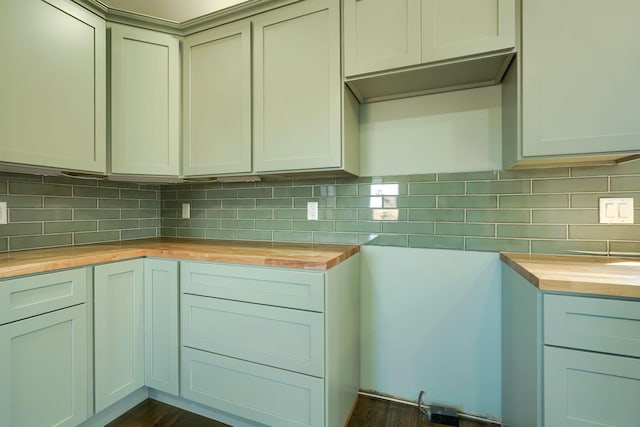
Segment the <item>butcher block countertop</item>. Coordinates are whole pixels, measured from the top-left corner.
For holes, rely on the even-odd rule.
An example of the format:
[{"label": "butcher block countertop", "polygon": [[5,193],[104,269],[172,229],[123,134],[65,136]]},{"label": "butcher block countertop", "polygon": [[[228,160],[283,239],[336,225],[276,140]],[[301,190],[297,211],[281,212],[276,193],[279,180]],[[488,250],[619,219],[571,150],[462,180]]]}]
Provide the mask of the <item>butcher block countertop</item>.
[{"label": "butcher block countertop", "polygon": [[155,238],[139,240],[21,251],[0,253],[0,278],[43,272],[142,257],[156,257],[203,261],[208,261],[317,270],[327,270],[360,251],[359,246],[350,245],[283,243],[190,239]]},{"label": "butcher block countertop", "polygon": [[540,290],[603,295],[622,297],[640,298],[640,259],[590,256],[548,255],[513,253],[501,253],[502,260]]}]

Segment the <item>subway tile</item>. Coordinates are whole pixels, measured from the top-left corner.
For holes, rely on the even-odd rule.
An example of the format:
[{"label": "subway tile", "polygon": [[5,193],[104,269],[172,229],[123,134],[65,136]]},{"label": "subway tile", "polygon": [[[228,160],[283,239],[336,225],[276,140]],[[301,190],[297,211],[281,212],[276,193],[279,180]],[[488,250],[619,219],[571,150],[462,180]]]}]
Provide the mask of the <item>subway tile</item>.
[{"label": "subway tile", "polygon": [[52,222],[48,222],[44,223],[44,234],[63,233],[73,232],[90,231],[97,231],[97,221],[56,221]]},{"label": "subway tile", "polygon": [[205,237],[208,239],[217,239],[234,240],[238,240],[238,230],[229,230],[219,229],[221,230],[213,229],[206,229]]},{"label": "subway tile", "polygon": [[358,193],[358,186],[356,185],[337,185],[336,188],[336,196],[356,196]]},{"label": "subway tile", "polygon": [[292,230],[292,220],[263,220],[259,219],[255,221],[255,228],[258,230]]},{"label": "subway tile", "polygon": [[40,222],[22,223],[11,223],[0,226],[0,237],[12,236],[25,235],[37,235],[42,234],[42,225]]},{"label": "subway tile", "polygon": [[163,237],[175,237],[177,236],[177,232],[176,228],[162,227],[160,229],[160,236]]},{"label": "subway tile", "polygon": [[439,173],[437,176],[437,182],[448,181],[461,181],[484,180],[496,180],[498,177],[498,171],[481,171],[479,172],[473,172],[451,173]]},{"label": "subway tile", "polygon": [[575,167],[571,168],[571,175],[575,177],[582,176],[608,176],[617,175],[636,174],[640,174],[640,159],[639,159],[611,166],[591,166]]},{"label": "subway tile", "polygon": [[458,223],[436,223],[435,234],[440,235],[467,236],[488,236],[492,237],[495,236],[495,226],[492,224],[480,224]]},{"label": "subway tile", "polygon": [[[98,207],[102,209],[135,209],[139,208],[139,200],[123,199],[98,199]],[[75,199],[78,200],[85,200],[85,199]],[[87,201],[91,199],[86,199]]]},{"label": "subway tile", "polygon": [[599,240],[611,240],[626,241],[633,240],[640,241],[640,226],[636,224],[622,225],[624,224],[603,224],[601,225],[569,225],[569,238],[572,239]]},{"label": "subway tile", "polygon": [[531,225],[497,224],[497,236],[504,238],[520,238],[555,239],[564,239],[567,235],[567,229],[565,225],[541,225],[535,224]]},{"label": "subway tile", "polygon": [[[142,209],[160,209],[162,204],[161,200],[139,200],[139,208]],[[192,202],[192,206],[193,208],[193,204]]]},{"label": "subway tile", "polygon": [[177,237],[188,238],[198,238],[202,239],[206,238],[206,231],[208,230],[197,228],[177,228]]},{"label": "subway tile", "polygon": [[220,228],[225,229],[255,229],[255,220],[231,220],[223,219],[220,223]]},{"label": "subway tile", "polygon": [[190,226],[190,219],[183,219],[179,218],[175,219],[169,218],[164,218],[160,221],[162,221],[162,226],[165,227],[186,228]]},{"label": "subway tile", "polygon": [[626,255],[636,255],[640,254],[640,245],[637,241],[633,242],[615,241],[610,241],[609,244],[609,250],[611,255],[623,256]]},{"label": "subway tile", "polygon": [[[259,199],[255,200],[257,208],[291,208],[293,204],[292,198],[275,198],[273,199]],[[224,201],[223,204],[224,206]]]},{"label": "subway tile", "polygon": [[593,241],[571,240],[531,240],[531,252],[534,253],[561,254],[583,254],[587,253],[592,254],[599,254],[606,255],[607,251],[607,243],[604,241]]},{"label": "subway tile", "polygon": [[436,183],[411,183],[409,186],[409,194],[414,195],[446,195],[465,194],[465,182],[438,182]]},{"label": "subway tile", "polygon": [[43,196],[29,196],[25,195],[17,196],[7,195],[3,195],[1,198],[2,201],[6,201],[9,209],[14,208],[39,208],[43,207]]},{"label": "subway tile", "polygon": [[336,178],[301,178],[299,179],[294,179],[293,186],[318,185],[327,185],[336,184]]},{"label": "subway tile", "polygon": [[206,199],[223,199],[238,198],[238,189],[214,189],[212,190],[206,190]]},{"label": "subway tile", "polygon": [[303,232],[281,231],[273,231],[273,241],[292,242],[304,242],[308,243],[312,242],[313,238],[313,232]]},{"label": "subway tile", "polygon": [[610,180],[610,191],[640,191],[640,175],[638,176],[630,176],[612,177]]},{"label": "subway tile", "polygon": [[336,195],[336,186],[334,185],[317,185],[313,187],[313,196],[316,197],[335,197]]},{"label": "subway tile", "polygon": [[218,210],[215,209],[211,210],[206,210],[205,218],[225,218],[227,219],[232,218],[237,218],[237,210],[224,210],[222,209]]},{"label": "subway tile", "polygon": [[531,192],[531,181],[527,180],[515,180],[511,181],[501,181],[479,182],[467,182],[467,194],[526,194]]},{"label": "subway tile", "polygon": [[370,207],[371,201],[371,197],[336,197],[336,208],[366,208]]},{"label": "subway tile", "polygon": [[146,218],[155,218],[157,214],[156,210],[152,210],[142,209],[135,210],[123,209],[121,212],[121,219]]},{"label": "subway tile", "polygon": [[270,176],[266,176],[264,180],[256,182],[256,187],[271,187],[275,188],[280,187],[289,187],[293,186],[293,179],[282,179],[279,177],[269,180]]},{"label": "subway tile", "polygon": [[408,214],[407,209],[387,209],[383,208],[381,209],[358,209],[358,220],[365,221],[379,220],[382,221],[408,221]]},{"label": "subway tile", "polygon": [[436,196],[399,196],[396,198],[397,208],[436,208]]},{"label": "subway tile", "polygon": [[22,237],[11,237],[9,240],[9,248],[11,251],[18,250],[33,249],[37,248],[54,247],[71,245],[73,240],[71,234],[57,234],[53,235],[28,236]]},{"label": "subway tile", "polygon": [[328,232],[334,230],[334,221],[306,221],[308,220],[300,221],[294,220],[292,224],[295,231],[323,231]]},{"label": "subway tile", "polygon": [[164,189],[161,193],[161,200],[173,200],[177,199],[177,196],[178,192],[176,191],[164,191]]},{"label": "subway tile", "polygon": [[274,211],[271,209],[259,209],[247,210],[239,209],[237,213],[238,219],[272,219],[274,215]]},{"label": "subway tile", "polygon": [[12,173],[4,172],[0,172],[0,180],[10,181],[17,182],[28,182],[43,183],[43,177],[38,175]]},{"label": "subway tile", "polygon": [[41,181],[45,183],[62,184],[70,185],[93,186],[98,186],[98,179],[81,179],[64,176],[43,176]]},{"label": "subway tile", "polygon": [[26,195],[71,196],[73,187],[64,185],[17,182],[9,182],[9,193],[15,195],[21,194]]},{"label": "subway tile", "polygon": [[466,247],[466,250],[473,251],[482,251],[501,252],[505,251],[512,252],[529,252],[529,241],[521,239],[499,239],[477,238],[467,238],[465,243]]},{"label": "subway tile", "polygon": [[[306,219],[306,209],[277,209],[273,211],[273,215],[275,219]],[[319,219],[324,219],[322,213],[324,211],[319,211]]]},{"label": "subway tile", "polygon": [[122,230],[121,235],[121,239],[124,240],[138,239],[147,238],[153,238],[157,237],[157,232],[155,228],[140,228],[142,229],[126,230]]},{"label": "subway tile", "polygon": [[74,220],[85,220],[108,219],[120,219],[120,210],[112,209],[101,209],[97,210],[93,209],[74,209]]},{"label": "subway tile", "polygon": [[408,238],[408,246],[414,248],[424,248],[445,249],[464,250],[464,237],[435,236],[409,235]]},{"label": "subway tile", "polygon": [[273,238],[273,232],[264,230],[238,230],[238,239],[242,240],[261,241],[271,241]]},{"label": "subway tile", "polygon": [[335,232],[358,232],[377,233],[381,232],[381,223],[378,221],[335,221]]},{"label": "subway tile", "polygon": [[640,208],[640,192],[628,193],[621,192],[623,193],[603,193],[581,194],[572,194],[570,197],[572,208],[599,208],[599,198],[605,197],[606,198],[619,198],[630,197],[634,198],[634,205],[636,208]]},{"label": "subway tile", "polygon": [[273,188],[250,188],[248,189],[238,189],[238,198],[257,198],[268,199],[273,197]]},{"label": "subway tile", "polygon": [[511,208],[569,208],[569,195],[560,195],[551,194],[547,195],[499,195],[499,203],[500,209]]},{"label": "subway tile", "polygon": [[167,200],[162,202],[163,207],[164,209],[168,209],[181,210],[182,201],[174,200]]},{"label": "subway tile", "polygon": [[[226,199],[222,201],[222,209],[245,208],[256,208],[256,199]],[[259,207],[264,207],[263,205]]]},{"label": "subway tile", "polygon": [[59,197],[44,197],[44,207],[47,208],[98,208],[98,203],[97,199],[85,198]]},{"label": "subway tile", "polygon": [[409,209],[409,221],[424,221],[447,222],[464,222],[464,209]]},{"label": "subway tile", "polygon": [[[205,190],[185,190],[177,192],[177,199],[182,200],[203,200],[207,198]],[[143,199],[143,197],[129,197],[134,198]],[[125,198],[124,189],[123,191],[123,198]],[[151,199],[155,197],[145,197]]]},{"label": "subway tile", "polygon": [[466,222],[485,223],[530,223],[531,215],[529,210],[502,209],[492,210],[468,210],[466,214]]},{"label": "subway tile", "polygon": [[[94,181],[99,187],[103,187],[131,189],[138,189],[139,185],[135,183],[131,183],[120,181],[98,180],[100,181]],[[77,180],[81,182],[84,182],[84,180]],[[80,183],[77,185],[85,185]]]},{"label": "subway tile", "polygon": [[298,197],[313,197],[313,187],[309,186],[304,187],[284,187],[274,188],[273,193],[273,198]]},{"label": "subway tile", "polygon": [[46,221],[70,220],[72,217],[72,213],[71,209],[18,209],[14,208],[9,210],[10,222]]},{"label": "subway tile", "polygon": [[591,224],[598,223],[599,219],[599,213],[598,209],[549,209],[545,210],[534,210],[532,214],[532,223],[545,223],[568,224]]},{"label": "subway tile", "polygon": [[8,249],[8,238],[0,238],[0,252],[6,252]]},{"label": "subway tile", "polygon": [[527,169],[523,170],[503,170],[499,171],[499,180],[520,179],[547,178],[569,177],[569,168],[555,167],[553,168]]},{"label": "subway tile", "polygon": [[[8,188],[7,182],[1,181],[0,182],[0,194],[6,194],[7,192],[7,186]],[[0,249],[1,251],[1,247],[0,245]]]},{"label": "subway tile", "polygon": [[[191,200],[191,209],[222,209],[222,200]],[[176,204],[176,208],[181,209],[182,201]]]},{"label": "subway tile", "polygon": [[120,220],[100,220],[98,223],[98,230],[118,230],[127,229],[138,228],[138,221],[129,219],[125,220],[124,219]]},{"label": "subway tile", "polygon": [[139,224],[140,228],[149,228],[156,227],[156,228],[161,226],[161,220],[160,218],[156,218],[154,219],[143,219],[139,220]]},{"label": "subway tile", "polygon": [[400,175],[388,176],[382,177],[382,181],[386,183],[389,182],[436,182],[436,174],[412,174],[410,175]]},{"label": "subway tile", "polygon": [[434,223],[428,222],[386,222],[382,224],[382,231],[385,233],[410,234],[421,234],[430,235],[434,234]]},{"label": "subway tile", "polygon": [[120,231],[104,231],[90,232],[74,233],[73,238],[73,244],[87,244],[119,240],[120,236]]},{"label": "subway tile", "polygon": [[[405,183],[384,183],[380,184],[362,184],[358,186],[358,194],[361,196],[392,196],[407,195],[409,192],[409,186]],[[411,184],[414,185],[434,185],[432,184]]]},{"label": "subway tile", "polygon": [[[116,188],[107,188],[91,187],[73,186],[73,197],[82,197],[105,198],[111,198],[116,199],[120,197],[120,190]],[[70,193],[63,195],[72,195]]]},{"label": "subway tile", "polygon": [[372,235],[363,235],[366,240],[363,243],[359,242],[359,243],[368,245],[379,246],[387,246],[404,247],[408,246],[408,235],[402,235],[388,234],[386,235],[380,235],[372,239],[368,238]]},{"label": "subway tile", "polygon": [[533,193],[566,193],[589,192],[607,191],[608,187],[608,180],[605,176],[598,178],[570,178],[548,179],[533,180],[532,185]]},{"label": "subway tile", "polygon": [[[191,219],[190,223],[191,227],[196,228],[221,228],[221,221],[218,219]],[[142,223],[141,226],[142,228]]]},{"label": "subway tile", "polygon": [[438,196],[437,203],[439,208],[497,208],[497,196],[484,195],[482,196]]},{"label": "subway tile", "polygon": [[357,244],[357,233],[333,233],[317,232],[313,232],[313,243],[324,243],[347,244]]},{"label": "subway tile", "polygon": [[[307,202],[317,202],[320,209],[331,208],[331,209],[336,208],[336,198],[332,197],[324,197],[320,198],[293,198],[293,207],[298,208],[307,209]],[[290,206],[283,206],[286,207],[292,207]]]},{"label": "subway tile", "polygon": [[[360,245],[365,245],[374,240],[377,239],[380,235],[376,233],[358,233],[357,238],[357,244]],[[389,234],[387,234],[387,236],[392,236]]]},{"label": "subway tile", "polygon": [[256,183],[254,182],[223,182],[222,184],[222,188],[256,188]]},{"label": "subway tile", "polygon": [[[354,220],[359,219],[359,209],[323,209],[319,211],[320,219],[327,220]],[[306,210],[303,210],[304,214],[304,218],[306,218]]]}]

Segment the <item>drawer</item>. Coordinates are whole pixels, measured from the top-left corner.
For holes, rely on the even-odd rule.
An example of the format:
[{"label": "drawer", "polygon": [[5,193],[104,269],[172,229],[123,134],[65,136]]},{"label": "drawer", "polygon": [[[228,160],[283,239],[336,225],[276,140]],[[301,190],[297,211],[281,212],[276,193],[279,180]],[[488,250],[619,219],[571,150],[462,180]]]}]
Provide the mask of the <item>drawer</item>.
[{"label": "drawer", "polygon": [[197,296],[185,294],[181,299],[182,329],[181,333],[183,345],[198,349],[311,375],[322,377],[324,373],[324,314]]},{"label": "drawer", "polygon": [[301,270],[291,270],[223,264],[190,262],[182,262],[180,268],[181,290],[185,293],[249,302],[321,312],[324,308],[324,274],[320,272],[313,272]]},{"label": "drawer", "polygon": [[619,300],[600,298],[579,297],[558,295],[544,295],[544,344],[588,350],[636,357],[640,357],[640,301]]},{"label": "drawer", "polygon": [[640,395],[640,359],[558,348],[546,346],[544,350],[544,426],[549,427],[588,426],[640,426],[640,407],[637,402]]},{"label": "drawer", "polygon": [[205,405],[271,426],[287,427],[324,426],[324,385],[322,379],[308,376],[183,347],[181,356],[182,362],[182,393],[183,397]]},{"label": "drawer", "polygon": [[86,298],[87,271],[84,267],[78,269],[68,270],[10,279],[0,281],[0,324],[6,323],[60,309],[85,302]]}]

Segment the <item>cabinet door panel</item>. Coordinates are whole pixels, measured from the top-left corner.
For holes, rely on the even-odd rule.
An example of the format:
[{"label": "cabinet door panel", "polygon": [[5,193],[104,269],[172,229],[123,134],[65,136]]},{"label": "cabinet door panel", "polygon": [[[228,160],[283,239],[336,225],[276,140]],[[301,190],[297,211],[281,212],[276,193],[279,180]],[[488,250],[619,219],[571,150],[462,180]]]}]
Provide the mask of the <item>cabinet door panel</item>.
[{"label": "cabinet door panel", "polygon": [[111,30],[111,173],[122,174],[179,175],[179,142],[179,51],[178,40],[169,35],[113,24]]},{"label": "cabinet door panel", "polygon": [[640,2],[633,0],[621,0],[613,8],[609,3],[590,0],[570,0],[559,2],[551,0],[523,1],[522,72],[523,143],[522,152],[524,156],[560,155],[638,151],[640,134],[640,87],[637,83],[640,70],[640,27],[637,19],[640,14]]},{"label": "cabinet door panel", "polygon": [[190,36],[185,39],[183,68],[184,78],[184,110],[183,171],[185,175],[203,175],[251,172],[251,37],[249,21],[241,21]]},{"label": "cabinet door panel", "polygon": [[0,327],[0,409],[0,425],[16,427],[50,426],[72,427],[87,419],[88,380],[87,373],[87,329],[86,306],[82,304],[76,306],[23,320]]},{"label": "cabinet door panel", "polygon": [[258,172],[307,170],[341,167],[341,99],[339,1],[310,0],[259,15],[254,20],[254,131],[255,167]]},{"label": "cabinet door panel", "polygon": [[3,0],[0,4],[0,52],[3,58],[0,71],[0,161],[75,170],[104,173],[106,168],[106,129],[105,24],[103,20],[70,1],[62,0],[35,1]]},{"label": "cabinet door panel", "polygon": [[420,0],[344,0],[344,45],[345,75],[348,76],[419,64],[421,60],[420,41]]},{"label": "cabinet door panel", "polygon": [[512,48],[515,46],[515,0],[422,0],[422,62],[426,63],[436,61]]},{"label": "cabinet door panel", "polygon": [[143,260],[139,259],[95,266],[94,294],[95,397],[96,412],[101,411],[144,385],[144,341]]},{"label": "cabinet door panel", "polygon": [[556,348],[545,346],[544,355],[544,407],[546,427],[584,427],[596,425],[619,426],[640,426],[640,406],[637,401],[640,394],[640,359],[620,357],[602,354]]}]

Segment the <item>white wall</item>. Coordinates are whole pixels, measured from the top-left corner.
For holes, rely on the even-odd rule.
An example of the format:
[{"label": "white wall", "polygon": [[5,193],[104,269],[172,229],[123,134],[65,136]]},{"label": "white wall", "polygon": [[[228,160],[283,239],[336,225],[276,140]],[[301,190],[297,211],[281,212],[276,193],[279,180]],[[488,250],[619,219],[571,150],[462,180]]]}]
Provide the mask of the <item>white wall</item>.
[{"label": "white wall", "polygon": [[361,259],[362,313],[361,354],[362,359],[361,388],[412,400],[416,399],[420,390],[428,392],[425,401],[455,405],[466,412],[501,418],[500,286],[501,282],[499,254],[426,249],[363,246]]},{"label": "white wall", "polygon": [[474,89],[366,104],[360,107],[361,176],[369,176],[495,170],[501,169],[501,86]]}]

